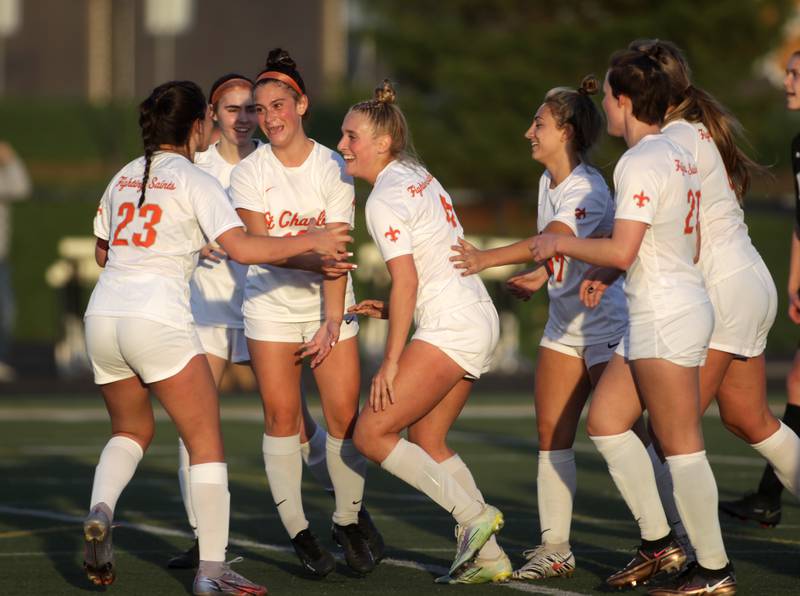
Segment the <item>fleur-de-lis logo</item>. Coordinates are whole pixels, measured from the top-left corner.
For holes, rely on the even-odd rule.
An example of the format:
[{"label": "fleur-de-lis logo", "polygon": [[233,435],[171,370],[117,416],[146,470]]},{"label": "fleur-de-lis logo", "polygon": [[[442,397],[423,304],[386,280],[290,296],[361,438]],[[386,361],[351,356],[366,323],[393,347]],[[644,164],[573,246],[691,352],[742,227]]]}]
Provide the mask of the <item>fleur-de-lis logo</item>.
[{"label": "fleur-de-lis logo", "polygon": [[584,219],[586,216],[586,208],[576,208],[575,211],[575,218],[578,220]]},{"label": "fleur-de-lis logo", "polygon": [[446,220],[451,224],[453,228],[457,227],[457,222],[454,210],[452,205],[447,200],[444,195],[440,195],[440,200],[445,213]]},{"label": "fleur-de-lis logo", "polygon": [[400,231],[395,229],[390,226],[389,229],[384,235],[387,238],[392,242],[396,242],[398,237],[400,233]]},{"label": "fleur-de-lis logo", "polygon": [[638,194],[634,194],[633,199],[635,200],[638,207],[644,207],[646,203],[650,201],[650,198],[645,195],[643,190]]}]

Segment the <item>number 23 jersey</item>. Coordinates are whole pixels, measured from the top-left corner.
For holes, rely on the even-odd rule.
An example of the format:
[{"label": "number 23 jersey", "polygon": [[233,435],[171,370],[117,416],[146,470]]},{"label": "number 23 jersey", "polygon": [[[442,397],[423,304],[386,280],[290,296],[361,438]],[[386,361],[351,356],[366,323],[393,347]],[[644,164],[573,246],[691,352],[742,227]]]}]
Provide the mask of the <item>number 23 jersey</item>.
[{"label": "number 23 jersey", "polygon": [[698,203],[701,199],[700,184],[696,164],[688,152],[663,134],[647,135],[620,158],[614,172],[616,203],[615,219],[638,221],[648,225],[636,258],[627,271],[624,288],[628,300],[630,325],[659,320],[708,301],[701,272],[693,263],[696,252]]},{"label": "number 23 jersey", "polygon": [[449,259],[453,252],[451,248],[463,235],[463,229],[457,219],[450,197],[438,181],[422,167],[393,161],[382,170],[366,203],[366,221],[369,233],[377,245],[385,262],[402,255],[412,254],[417,272],[418,284],[415,318],[415,325],[424,327],[427,321],[439,314],[491,299],[478,275],[462,276]]},{"label": "number 23 jersey", "polygon": [[101,199],[94,221],[94,236],[109,243],[108,260],[89,301],[86,316],[96,315],[137,317],[156,321],[172,327],[182,328],[193,321],[189,301],[189,280],[196,265],[198,253],[208,238],[214,240],[229,229],[243,226],[220,183],[213,177],[197,168],[186,158],[175,153],[159,152],[152,157],[144,204],[138,207],[145,161],[143,157],[130,162],[112,180]]}]

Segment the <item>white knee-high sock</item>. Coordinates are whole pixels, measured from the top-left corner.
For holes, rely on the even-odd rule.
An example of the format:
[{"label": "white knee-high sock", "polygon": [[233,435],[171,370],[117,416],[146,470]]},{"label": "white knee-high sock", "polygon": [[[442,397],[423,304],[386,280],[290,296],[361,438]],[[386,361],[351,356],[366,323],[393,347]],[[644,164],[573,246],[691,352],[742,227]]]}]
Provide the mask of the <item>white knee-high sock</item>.
[{"label": "white knee-high sock", "polygon": [[101,453],[95,472],[90,503],[90,509],[99,503],[105,503],[113,513],[120,495],[132,478],[143,455],[143,450],[137,442],[125,436],[113,436],[107,443]]},{"label": "white knee-high sock", "polygon": [[197,522],[191,500],[191,487],[189,470],[190,466],[190,459],[188,451],[182,439],[179,437],[179,461],[178,476],[181,495],[189,523],[196,538],[197,538]]},{"label": "white knee-high sock", "polygon": [[189,469],[192,505],[197,517],[197,531],[199,546],[199,557],[201,561],[218,562],[224,562],[228,539],[230,508],[230,496],[228,489],[227,465],[221,461],[201,464],[191,465]]},{"label": "white knee-high sock", "polygon": [[422,448],[401,438],[390,453],[382,463],[381,467],[422,492],[451,514],[459,524],[465,524],[481,512],[483,505],[468,494],[441,464],[436,463]]},{"label": "white knee-high sock", "polygon": [[709,569],[720,569],[726,565],[728,561],[722,538],[718,515],[718,492],[714,477],[704,451],[689,454],[672,456],[666,458],[673,481],[675,501],[689,538],[696,552],[697,560],[700,565]]},{"label": "white knee-high sock", "polygon": [[300,444],[303,462],[316,480],[326,491],[333,493],[334,489],[328,469],[326,451],[327,439],[328,436],[325,430],[321,426],[317,425],[314,433],[307,442]]},{"label": "white knee-high sock", "polygon": [[333,522],[342,526],[358,523],[358,513],[362,506],[367,462],[354,445],[352,439],[338,439],[328,434],[326,442],[327,458],[327,466],[334,489],[336,508],[333,514]]},{"label": "white knee-high sock", "polygon": [[634,432],[629,430],[622,434],[590,437],[607,463],[611,475],[618,489],[640,527],[641,537],[646,540],[657,540],[667,535],[670,530],[659,496],[652,464],[644,446]]},{"label": "white knee-high sock", "polygon": [[[473,476],[468,468],[458,454],[456,454],[440,463],[471,497],[477,501],[485,503],[482,493],[477,486]],[[504,553],[497,543],[495,535],[492,535],[478,553],[479,558],[493,560],[503,555]]]},{"label": "white knee-high sock", "polygon": [[784,487],[796,497],[800,498],[800,437],[780,420],[780,428],[768,438],[758,443],[752,445],[770,464]]},{"label": "white knee-high sock", "polygon": [[677,538],[682,540],[687,538],[686,531],[677,508],[674,496],[674,489],[669,467],[666,462],[661,460],[652,442],[647,449],[648,454],[650,457],[654,471],[657,486],[662,505],[668,522]]},{"label": "white knee-high sock", "polygon": [[269,436],[265,434],[263,438],[262,447],[265,469],[272,496],[282,522],[290,537],[294,538],[299,532],[308,528],[309,524],[304,514],[301,493],[302,471],[302,461],[299,434],[286,437],[279,437]]},{"label": "white knee-high sock", "polygon": [[538,460],[537,491],[538,505],[542,544],[561,550],[570,550],[569,540],[572,514],[577,481],[575,460],[573,448],[548,451],[539,451]]}]

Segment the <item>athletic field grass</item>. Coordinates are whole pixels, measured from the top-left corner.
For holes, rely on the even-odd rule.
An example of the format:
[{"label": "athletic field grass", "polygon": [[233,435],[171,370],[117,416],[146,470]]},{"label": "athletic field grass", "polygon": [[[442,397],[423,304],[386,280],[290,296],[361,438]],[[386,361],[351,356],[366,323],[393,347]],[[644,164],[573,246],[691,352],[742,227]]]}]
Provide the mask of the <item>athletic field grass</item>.
[{"label": "athletic field grass", "polygon": [[[0,398],[0,564],[3,582],[2,594],[64,595],[106,591],[118,595],[184,594],[190,592],[193,571],[169,572],[164,565],[167,558],[190,544],[176,477],[176,433],[160,409],[156,438],[117,507],[115,537],[118,574],[116,584],[104,589],[89,585],[82,570],[81,522],[88,505],[94,466],[110,427],[99,395],[9,396]],[[229,554],[245,557],[234,569],[267,586],[271,595],[368,595],[468,593],[472,595],[523,592],[538,594],[589,594],[601,588],[602,578],[627,562],[638,539],[635,524],[616,491],[599,456],[582,429],[577,438],[578,484],[572,539],[578,567],[572,579],[484,586],[438,586],[432,580],[448,568],[455,548],[451,517],[412,489],[372,465],[369,471],[366,502],[388,545],[388,557],[368,578],[353,577],[342,562],[327,579],[319,581],[304,575],[291,549],[268,492],[261,457],[261,409],[256,395],[222,397],[223,423],[229,467],[232,518]],[[507,524],[499,539],[516,565],[520,562],[522,550],[538,544],[535,478],[535,428],[529,396],[476,394],[451,433],[451,444],[470,466],[487,500],[504,510]],[[800,508],[791,496],[784,495],[783,522],[773,530],[722,518],[726,547],[736,567],[740,595],[800,594]],[[723,500],[755,488],[763,467],[762,460],[749,447],[726,432],[713,412],[704,419],[707,447]],[[306,472],[304,482],[304,504],[313,530],[334,550],[329,531],[332,502]],[[782,411],[781,395],[774,395],[774,407]]]}]

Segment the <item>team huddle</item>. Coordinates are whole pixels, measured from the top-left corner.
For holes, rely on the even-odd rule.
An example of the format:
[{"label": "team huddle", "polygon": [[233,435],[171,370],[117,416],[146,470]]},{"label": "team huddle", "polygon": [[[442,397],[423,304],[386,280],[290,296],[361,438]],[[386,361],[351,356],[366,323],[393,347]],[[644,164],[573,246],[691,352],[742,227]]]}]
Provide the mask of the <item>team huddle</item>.
[{"label": "team huddle", "polygon": [[[724,424],[766,458],[780,484],[796,496],[800,487],[800,438],[768,409],[763,355],[778,299],[770,273],[749,238],[741,205],[754,165],[735,145],[738,123],[712,96],[693,85],[685,55],[669,41],[639,40],[612,55],[603,83],[588,75],[577,89],[557,86],[546,94],[527,133],[533,159],[546,168],[539,182],[537,235],[507,246],[481,251],[467,242],[448,193],[418,160],[392,85],[385,80],[372,99],[353,105],[344,117],[338,153],[307,137],[302,123],[311,105],[301,74],[287,52],[275,48],[255,80],[234,73],[218,79],[207,98],[193,82],[177,81],[159,85],[139,107],[144,153],[111,179],[95,215],[96,259],[103,269],[85,315],[87,350],[110,416],[113,434],[100,455],[84,528],[86,573],[93,584],[108,585],[116,578],[111,528],[116,504],[153,437],[152,391],[178,428],[180,489],[195,544],[167,562],[172,568],[197,568],[193,594],[266,594],[267,589],[233,571],[225,560],[230,508],[217,390],[228,362],[251,364],[264,409],[263,456],[266,476],[278,515],[306,571],[322,578],[335,569],[335,558],[319,541],[303,510],[301,481],[304,465],[333,498],[332,535],[353,572],[368,575],[385,555],[384,539],[363,503],[368,459],[431,498],[456,520],[456,555],[441,584],[469,584],[569,576],[577,569],[569,538],[577,476],[573,447],[580,417],[591,393],[587,429],[641,531],[641,542],[633,559],[605,581],[617,589],[654,581],[650,594],[735,594],[736,582],[719,527],[717,486],[705,453],[700,425],[703,410],[716,398]],[[508,280],[508,291],[525,300],[546,285],[550,312],[537,356],[534,393],[539,447],[537,493],[541,538],[516,570],[495,536],[504,525],[503,512],[486,503],[467,465],[446,441],[480,374],[486,372],[499,337],[498,314],[477,273],[485,268],[517,263],[533,266]],[[373,187],[365,206],[366,225],[392,277],[389,298],[356,301],[350,277],[356,177]],[[357,316],[389,319],[384,356],[361,409]],[[605,127],[629,147],[614,169],[614,195],[588,157]],[[325,428],[310,415],[300,383],[302,361],[309,361],[321,398]],[[591,98],[602,87],[605,119]],[[252,139],[258,125],[269,143]]]}]

